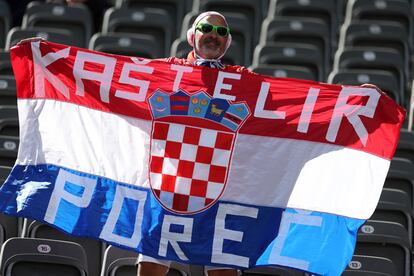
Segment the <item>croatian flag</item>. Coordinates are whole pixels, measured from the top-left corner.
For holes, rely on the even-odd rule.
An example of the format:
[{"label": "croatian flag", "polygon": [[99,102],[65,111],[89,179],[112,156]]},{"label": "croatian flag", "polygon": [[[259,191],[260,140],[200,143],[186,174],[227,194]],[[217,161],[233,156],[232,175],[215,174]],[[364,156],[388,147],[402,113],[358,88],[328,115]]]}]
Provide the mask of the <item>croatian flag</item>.
[{"label": "croatian flag", "polygon": [[374,89],[333,85],[292,79],[264,77],[230,65],[224,70],[100,53],[48,42],[31,42],[11,49],[13,67],[17,82],[20,129],[20,145],[17,161],[0,193],[0,210],[7,214],[31,218],[49,224],[70,234],[98,239],[157,258],[187,263],[244,269],[258,266],[279,265],[323,275],[340,275],[352,257],[358,229],[372,214],[376,207],[398,139],[405,112],[389,98]]}]

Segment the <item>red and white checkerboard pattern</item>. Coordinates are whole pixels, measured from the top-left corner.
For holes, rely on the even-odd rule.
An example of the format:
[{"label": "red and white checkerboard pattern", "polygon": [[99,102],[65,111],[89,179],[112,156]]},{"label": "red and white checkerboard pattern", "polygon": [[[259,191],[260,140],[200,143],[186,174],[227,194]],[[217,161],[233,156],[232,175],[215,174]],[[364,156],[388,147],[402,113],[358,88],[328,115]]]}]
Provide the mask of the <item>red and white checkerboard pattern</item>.
[{"label": "red and white checkerboard pattern", "polygon": [[172,211],[183,213],[197,212],[203,210],[216,201],[219,197],[224,189],[231,153],[234,135],[234,133],[194,127],[180,124],[161,122],[155,121],[153,128],[153,133],[151,149],[150,178],[151,186],[156,196],[163,206]]}]

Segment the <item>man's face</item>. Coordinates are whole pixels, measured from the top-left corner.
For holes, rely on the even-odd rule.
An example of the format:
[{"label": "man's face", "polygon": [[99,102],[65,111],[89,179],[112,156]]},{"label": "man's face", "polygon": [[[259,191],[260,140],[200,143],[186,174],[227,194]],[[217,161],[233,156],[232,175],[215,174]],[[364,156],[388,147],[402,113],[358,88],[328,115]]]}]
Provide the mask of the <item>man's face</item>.
[{"label": "man's face", "polygon": [[[229,36],[221,36],[217,34],[216,30],[212,30],[212,31],[208,33],[204,33],[200,30],[196,28],[195,35],[195,43],[197,54],[201,57],[205,59],[216,59],[220,57],[224,53],[226,49],[226,43]],[[226,22],[219,16],[215,15],[211,15],[203,18],[197,25],[205,23],[217,26],[223,26],[227,27]]]}]

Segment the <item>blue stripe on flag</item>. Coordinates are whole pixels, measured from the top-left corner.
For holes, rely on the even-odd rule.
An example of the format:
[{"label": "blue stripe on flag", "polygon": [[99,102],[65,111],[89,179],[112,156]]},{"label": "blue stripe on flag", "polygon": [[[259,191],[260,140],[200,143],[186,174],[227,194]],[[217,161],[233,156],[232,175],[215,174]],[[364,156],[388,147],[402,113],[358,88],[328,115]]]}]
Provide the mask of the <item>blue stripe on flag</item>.
[{"label": "blue stripe on flag", "polygon": [[[52,165],[36,165],[26,166],[16,165],[0,191],[0,210],[8,214],[27,217],[48,223],[72,235],[100,238],[112,244],[131,249],[157,258],[174,260],[179,262],[236,267],[250,267],[276,264],[293,267],[317,274],[330,275],[339,275],[352,257],[358,228],[362,225],[364,221],[325,213],[249,205],[232,202],[220,201],[204,212],[192,215],[177,215],[164,210],[154,198],[150,190],[117,182],[112,180]],[[165,235],[166,231],[174,234]]]}]

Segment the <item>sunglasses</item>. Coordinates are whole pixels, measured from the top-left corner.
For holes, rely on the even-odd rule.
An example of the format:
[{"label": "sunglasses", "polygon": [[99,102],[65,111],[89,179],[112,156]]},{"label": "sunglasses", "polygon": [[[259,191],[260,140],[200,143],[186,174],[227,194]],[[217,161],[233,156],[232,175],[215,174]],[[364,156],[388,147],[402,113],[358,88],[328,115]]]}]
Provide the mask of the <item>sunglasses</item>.
[{"label": "sunglasses", "polygon": [[230,32],[230,28],[223,26],[218,26],[207,23],[199,23],[198,25],[197,23],[196,29],[201,31],[202,33],[206,34],[211,32],[214,30],[218,35],[222,37],[226,37]]}]

